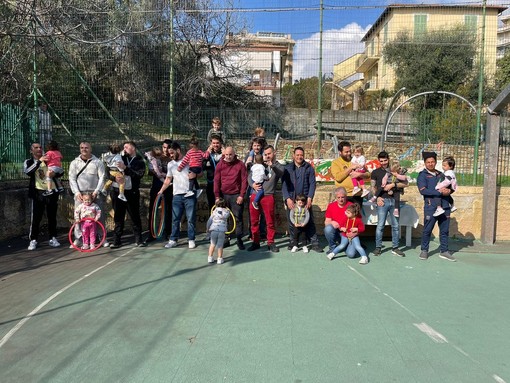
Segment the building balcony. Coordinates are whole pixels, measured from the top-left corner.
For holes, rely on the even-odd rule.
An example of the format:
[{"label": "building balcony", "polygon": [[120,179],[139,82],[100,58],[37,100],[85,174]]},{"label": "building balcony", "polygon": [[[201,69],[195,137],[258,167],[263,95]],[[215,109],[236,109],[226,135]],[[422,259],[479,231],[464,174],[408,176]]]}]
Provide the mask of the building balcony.
[{"label": "building balcony", "polygon": [[362,54],[357,60],[356,71],[359,73],[365,73],[369,71],[380,59],[380,56],[376,55],[370,56],[366,54]]}]

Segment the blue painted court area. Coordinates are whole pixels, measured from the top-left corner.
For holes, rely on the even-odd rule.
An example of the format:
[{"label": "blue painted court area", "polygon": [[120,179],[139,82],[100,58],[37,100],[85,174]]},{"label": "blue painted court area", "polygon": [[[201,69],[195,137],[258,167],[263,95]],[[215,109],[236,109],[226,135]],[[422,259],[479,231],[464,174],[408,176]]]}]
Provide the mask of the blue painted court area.
[{"label": "blue painted court area", "polygon": [[[64,247],[51,249],[45,245],[33,252],[26,251],[26,242],[3,243],[0,260],[0,382],[407,382],[510,382],[510,307],[507,295],[510,290],[510,251],[507,244],[493,246],[453,243],[458,262],[442,261],[433,250],[428,261],[418,260],[419,246],[408,247],[405,258],[393,257],[388,249],[365,266],[344,257],[329,261],[324,253],[290,253],[283,239],[278,239],[281,253],[239,251],[235,246],[225,250],[226,262],[222,265],[207,265],[207,243],[202,239],[193,251],[183,245],[167,251],[159,241],[145,248],[126,247],[83,254]],[[364,239],[369,251],[374,250],[372,241]]]}]

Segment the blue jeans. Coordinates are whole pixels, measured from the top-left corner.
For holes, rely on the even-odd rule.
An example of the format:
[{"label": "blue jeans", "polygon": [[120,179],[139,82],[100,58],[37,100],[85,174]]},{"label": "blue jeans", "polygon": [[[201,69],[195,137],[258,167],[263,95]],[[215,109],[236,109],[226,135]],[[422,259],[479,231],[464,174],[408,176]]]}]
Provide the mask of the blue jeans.
[{"label": "blue jeans", "polygon": [[189,240],[195,240],[196,212],[196,194],[189,197],[184,197],[184,194],[178,194],[173,196],[172,205],[172,232],[170,238],[172,240],[177,241],[179,237],[180,231],[180,224],[182,217],[183,213],[185,212],[187,220],[187,225],[188,229],[187,231]]},{"label": "blue jeans", "polygon": [[386,221],[387,216],[389,215],[389,221],[391,225],[392,231],[392,247],[396,249],[399,245],[399,228],[398,219],[393,214],[395,207],[395,202],[393,198],[384,198],[384,206],[377,206],[377,210],[378,222],[376,230],[376,248],[382,248],[382,242],[383,232]]},{"label": "blue jeans", "polygon": [[[347,238],[341,235],[340,230],[333,227],[331,224],[325,227],[324,232],[325,237],[328,242],[329,248],[329,253],[334,252],[336,255],[346,247],[341,247],[345,240],[347,248],[346,253],[347,257],[354,258],[356,254],[356,249],[353,244],[353,241],[349,242]],[[356,237],[358,242],[361,248],[361,245],[359,241],[359,237]],[[337,247],[337,242],[339,244]]]}]

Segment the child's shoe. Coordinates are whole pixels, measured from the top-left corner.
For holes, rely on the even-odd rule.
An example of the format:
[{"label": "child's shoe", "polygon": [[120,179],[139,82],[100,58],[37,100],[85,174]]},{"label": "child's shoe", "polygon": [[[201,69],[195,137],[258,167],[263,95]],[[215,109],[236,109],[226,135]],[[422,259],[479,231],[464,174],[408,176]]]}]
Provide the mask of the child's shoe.
[{"label": "child's shoe", "polygon": [[439,206],[436,209],[436,210],[433,214],[434,217],[436,217],[444,213],[445,212],[443,208]]},{"label": "child's shoe", "polygon": [[66,190],[62,187],[61,187],[57,189],[58,193],[63,194],[65,191]]},{"label": "child's shoe", "polygon": [[354,187],[353,189],[352,196],[356,196],[358,194],[362,191],[362,189],[358,187]]},{"label": "child's shoe", "polygon": [[217,260],[217,264],[223,264],[224,262],[223,257],[218,257]]},{"label": "child's shoe", "polygon": [[213,256],[208,256],[208,263],[214,263],[214,259]]},{"label": "child's shoe", "polygon": [[83,250],[89,250],[90,248],[88,244],[83,244],[81,248]]},{"label": "child's shoe", "polygon": [[259,204],[257,202],[253,201],[252,204],[253,208],[257,210],[259,210]]},{"label": "child's shoe", "polygon": [[335,253],[331,252],[332,253],[327,254],[327,258],[330,260],[333,260],[334,256],[335,258]]},{"label": "child's shoe", "polygon": [[452,205],[451,208],[451,212],[455,212],[457,209],[457,207]]},{"label": "child's shoe", "polygon": [[368,264],[369,261],[367,256],[362,256],[359,262],[359,264]]},{"label": "child's shoe", "polygon": [[119,199],[125,202],[127,202],[127,199],[124,194],[119,194],[118,197]]},{"label": "child's shoe", "polygon": [[53,194],[55,192],[52,190],[47,190],[43,192],[42,195],[44,196],[48,196]]},{"label": "child's shoe", "polygon": [[367,196],[370,192],[368,189],[364,189],[362,193],[361,197],[363,197],[363,198]]},{"label": "child's shoe", "polygon": [[398,219],[399,215],[399,209],[397,208],[395,208],[393,213],[394,217],[397,217]]},{"label": "child's shoe", "polygon": [[185,198],[190,197],[195,195],[194,191],[188,191],[184,196]]}]

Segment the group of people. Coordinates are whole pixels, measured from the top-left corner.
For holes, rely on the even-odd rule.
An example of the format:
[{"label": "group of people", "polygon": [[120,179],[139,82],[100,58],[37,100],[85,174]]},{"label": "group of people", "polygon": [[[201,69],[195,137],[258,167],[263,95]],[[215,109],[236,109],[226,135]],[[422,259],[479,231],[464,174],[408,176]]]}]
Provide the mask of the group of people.
[{"label": "group of people", "polygon": [[[220,118],[214,117],[208,137],[208,148],[202,152],[195,137],[189,143],[188,150],[184,150],[178,142],[168,139],[145,154],[145,159],[138,153],[135,142],[127,141],[121,147],[112,145],[102,159],[95,157],[89,142],[80,142],[80,155],[71,162],[69,169],[69,186],[74,197],[76,227],[73,245],[86,250],[95,248],[102,239],[105,247],[116,248],[121,247],[126,211],[131,218],[135,245],[141,247],[154,240],[152,236],[143,240],[140,212],[140,182],[146,171],[146,161],[152,180],[149,205],[150,213],[158,197],[164,199],[164,229],[168,249],[178,246],[182,216],[186,216],[188,248],[196,248],[196,225],[197,199],[202,191],[196,179],[204,173],[206,181],[205,191],[211,215],[207,225],[207,237],[210,241],[208,262],[223,263],[223,248],[230,245],[230,232],[240,250],[244,250],[244,208],[247,201],[251,244],[247,250],[254,251],[261,248],[261,241],[265,238],[269,252],[280,252],[275,243],[276,190],[280,182],[287,217],[289,238],[288,249],[292,252],[312,250],[321,253],[312,206],[316,189],[315,170],[305,159],[304,147],[294,147],[291,162],[284,166],[276,158],[275,148],[265,141],[263,128],[258,128],[243,160],[238,156],[234,148],[225,144]],[[406,256],[399,246],[399,196],[408,185],[403,169],[384,150],[378,154],[379,167],[370,173],[366,167],[362,148],[356,147],[352,158],[350,143],[343,141],[338,144],[339,157],[332,162],[331,171],[336,184],[335,199],[326,209],[324,234],[329,246],[327,258],[332,260],[343,250],[350,259],[359,255],[361,264],[368,264],[369,258],[358,237],[365,229],[361,215],[363,200],[370,192],[377,209],[378,220],[373,256],[381,256],[383,231],[387,218],[392,228],[392,254],[402,257]],[[450,213],[455,209],[451,195],[456,187],[453,158],[447,158],[443,163],[444,173],[435,170],[437,155],[433,152],[422,152],[426,168],[418,175],[418,189],[425,199],[424,214],[425,219],[420,258],[427,260],[431,233],[435,223],[439,223],[441,258],[456,260],[448,251],[449,221]],[[48,157],[39,143],[31,146],[32,158],[25,161],[25,173],[30,176],[29,194],[33,201],[29,251],[37,247],[40,222],[45,208],[48,217],[50,246],[59,246],[56,236],[56,215],[58,200],[58,186],[48,164]],[[114,228],[111,245],[93,226],[98,220],[104,224],[104,201],[108,192],[111,197],[114,214]],[[56,188],[57,192],[48,193],[49,188]],[[149,234],[153,222],[149,219]],[[233,217],[233,222],[229,225],[229,217]]]}]

